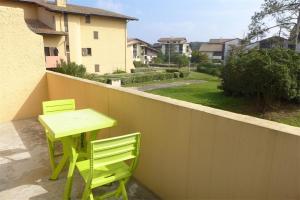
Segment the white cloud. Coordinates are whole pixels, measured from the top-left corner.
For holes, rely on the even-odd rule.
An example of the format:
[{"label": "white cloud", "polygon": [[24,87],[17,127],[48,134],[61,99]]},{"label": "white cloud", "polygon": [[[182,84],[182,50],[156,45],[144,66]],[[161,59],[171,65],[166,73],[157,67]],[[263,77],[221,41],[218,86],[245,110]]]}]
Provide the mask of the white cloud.
[{"label": "white cloud", "polygon": [[124,8],[124,5],[121,3],[114,0],[97,0],[96,2],[96,6],[99,8],[109,10],[111,11],[122,12]]}]

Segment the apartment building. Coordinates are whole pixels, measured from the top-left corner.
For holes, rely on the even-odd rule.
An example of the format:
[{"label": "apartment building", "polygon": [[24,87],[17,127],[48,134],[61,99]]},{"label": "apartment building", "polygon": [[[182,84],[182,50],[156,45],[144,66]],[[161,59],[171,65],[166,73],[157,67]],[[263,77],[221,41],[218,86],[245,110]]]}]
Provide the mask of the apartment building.
[{"label": "apartment building", "polygon": [[128,47],[129,47],[132,54],[133,61],[143,62],[141,63],[146,64],[147,64],[152,62],[153,58],[157,57],[157,55],[159,52],[158,50],[153,48],[152,45],[140,39],[136,38],[132,38],[128,39]]},{"label": "apartment building", "polygon": [[81,6],[68,4],[66,0],[57,0],[53,1],[39,0],[11,0],[9,1],[1,1],[0,6],[19,8],[23,9],[25,20],[29,28],[34,32],[43,36],[44,42],[46,68],[51,68],[56,67],[58,63],[62,60],[69,62],[73,62],[84,65],[89,73],[110,73],[118,69],[129,71],[133,66],[131,57],[128,53],[127,42],[127,22],[133,20],[138,20],[135,18],[101,9]]},{"label": "apartment building", "polygon": [[187,41],[187,39],[183,37],[169,37],[167,38],[160,38],[156,44],[154,45],[156,49],[160,50],[161,51],[163,55],[173,54],[175,53],[183,55],[190,57],[192,52],[189,44]]},{"label": "apartment building", "polygon": [[209,42],[203,43],[200,45],[199,52],[206,54],[211,61],[215,63],[224,63],[228,57],[230,52],[234,46],[238,46],[241,44],[241,40],[237,38],[231,39],[224,39],[220,38],[222,39],[210,39]]}]

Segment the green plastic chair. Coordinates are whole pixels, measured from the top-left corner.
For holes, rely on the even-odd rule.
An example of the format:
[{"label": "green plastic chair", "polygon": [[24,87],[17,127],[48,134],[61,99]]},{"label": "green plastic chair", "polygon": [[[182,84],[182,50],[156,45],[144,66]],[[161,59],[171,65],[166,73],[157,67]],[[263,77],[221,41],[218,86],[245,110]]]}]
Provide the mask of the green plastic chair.
[{"label": "green plastic chair", "polygon": [[[42,103],[43,113],[44,114],[48,114],[60,112],[69,111],[75,110],[75,100],[73,99],[64,99],[66,100],[61,100],[45,101]],[[50,162],[52,170],[54,170],[56,165],[55,160],[56,155],[55,154],[55,142],[59,140],[54,140],[49,137],[48,134],[48,130],[45,130],[47,138],[48,148],[50,158]]]},{"label": "green plastic chair", "polygon": [[88,151],[90,155],[90,159],[82,161],[76,163],[76,166],[79,171],[85,182],[85,186],[82,198],[84,200],[88,199],[93,200],[94,198],[92,190],[95,188],[99,187],[115,182],[119,182],[119,186],[116,190],[102,195],[96,199],[104,199],[112,197],[118,197],[122,196],[124,200],[128,200],[126,189],[125,185],[133,173],[136,168],[138,162],[140,146],[140,133],[136,133],[112,138],[99,140],[95,141],[91,141],[88,145]]}]

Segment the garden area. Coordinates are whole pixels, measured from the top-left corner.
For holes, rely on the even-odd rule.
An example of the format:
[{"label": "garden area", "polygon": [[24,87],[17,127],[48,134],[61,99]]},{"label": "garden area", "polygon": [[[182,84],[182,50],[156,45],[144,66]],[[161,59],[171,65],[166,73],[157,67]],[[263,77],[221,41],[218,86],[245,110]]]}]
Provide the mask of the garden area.
[{"label": "garden area", "polygon": [[285,49],[253,50],[245,52],[240,49],[236,49],[232,54],[226,66],[207,62],[205,56],[201,55],[199,59],[196,63],[196,70],[192,71],[187,67],[158,67],[158,68],[139,65],[129,73],[118,70],[111,74],[100,75],[86,73],[84,66],[77,65],[74,63],[68,64],[64,63],[55,70],[59,72],[108,84],[115,80],[120,80],[122,86],[137,89],[145,87],[144,91],[154,94],[190,102],[220,109],[253,116],[291,125],[300,127],[300,56],[293,51]]}]

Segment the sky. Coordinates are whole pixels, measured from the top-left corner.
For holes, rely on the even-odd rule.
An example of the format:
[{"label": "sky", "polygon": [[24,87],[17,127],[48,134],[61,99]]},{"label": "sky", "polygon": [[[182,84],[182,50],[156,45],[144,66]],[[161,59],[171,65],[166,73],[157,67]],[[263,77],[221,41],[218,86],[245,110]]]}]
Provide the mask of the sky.
[{"label": "sky", "polygon": [[84,0],[68,0],[69,3],[100,8],[128,15],[139,19],[139,21],[130,21],[128,24],[128,38],[140,38],[150,43],[154,43],[161,37],[186,37],[189,42],[198,41],[203,42],[207,41],[211,38],[230,38],[243,37],[247,32],[249,23],[254,12],[259,10],[263,0]]}]

